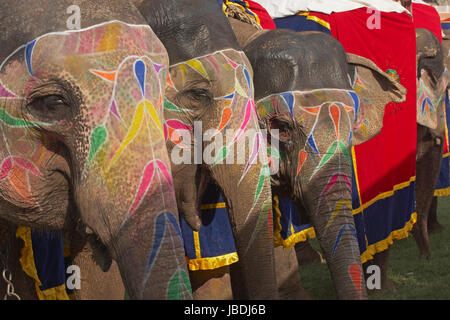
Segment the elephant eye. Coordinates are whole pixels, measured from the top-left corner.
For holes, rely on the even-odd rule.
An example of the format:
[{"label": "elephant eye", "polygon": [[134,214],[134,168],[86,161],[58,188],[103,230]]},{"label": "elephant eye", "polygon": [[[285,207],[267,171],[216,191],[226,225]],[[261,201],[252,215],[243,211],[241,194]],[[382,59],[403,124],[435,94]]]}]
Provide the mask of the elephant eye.
[{"label": "elephant eye", "polygon": [[71,109],[65,98],[61,96],[57,95],[49,95],[42,97],[34,98],[27,106],[28,112],[35,117],[44,121],[56,121],[66,119],[71,116]]},{"label": "elephant eye", "polygon": [[204,100],[208,100],[212,99],[211,93],[208,90],[204,89],[191,89],[186,92],[192,100],[193,99],[199,101]]},{"label": "elephant eye", "polygon": [[286,121],[284,121],[278,118],[273,118],[269,120],[269,128],[271,135],[272,136],[282,142],[285,142],[290,140],[292,136],[293,129],[290,123]]}]

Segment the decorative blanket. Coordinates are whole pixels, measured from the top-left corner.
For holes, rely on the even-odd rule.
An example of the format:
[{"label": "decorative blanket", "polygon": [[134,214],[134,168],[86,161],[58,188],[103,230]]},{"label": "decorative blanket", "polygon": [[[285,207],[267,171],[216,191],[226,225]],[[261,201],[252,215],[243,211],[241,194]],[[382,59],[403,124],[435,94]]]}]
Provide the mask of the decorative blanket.
[{"label": "decorative blanket", "polygon": [[35,280],[36,293],[40,300],[69,300],[69,291],[66,290],[66,266],[67,260],[64,253],[62,235],[62,231],[46,232],[31,231],[30,228],[19,226],[16,232],[16,236],[24,241],[24,246],[21,251],[21,255],[20,262],[25,273]]},{"label": "decorative blanket", "polygon": [[187,261],[189,270],[193,271],[198,270],[208,270],[226,266],[238,261],[238,256],[236,251],[234,239],[225,204],[223,197],[219,189],[212,181],[207,187],[206,191],[202,198],[200,209],[201,213],[202,226],[198,232],[192,230],[185,220],[181,216],[180,222],[185,248]]},{"label": "decorative blanket", "polygon": [[314,12],[305,12],[301,11],[291,16],[275,19],[275,24],[277,28],[281,28],[290,29],[296,31],[320,31],[326,33],[331,34],[330,27],[329,23],[321,18]]}]

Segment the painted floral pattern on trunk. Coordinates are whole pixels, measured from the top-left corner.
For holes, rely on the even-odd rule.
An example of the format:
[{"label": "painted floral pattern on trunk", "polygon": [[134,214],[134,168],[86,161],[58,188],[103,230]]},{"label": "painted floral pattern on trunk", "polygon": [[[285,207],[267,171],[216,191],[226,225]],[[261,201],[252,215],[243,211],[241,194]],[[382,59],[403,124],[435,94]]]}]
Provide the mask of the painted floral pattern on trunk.
[{"label": "painted floral pattern on trunk", "polygon": [[[296,175],[291,179],[296,186],[291,186],[292,190],[301,188],[303,193],[308,193],[303,200],[311,210],[309,214],[314,222],[321,224],[316,226],[319,238],[323,239],[328,261],[333,264],[337,259],[341,260],[349,249],[352,253],[353,261],[348,267],[348,280],[361,295],[362,270],[359,261],[359,254],[356,230],[351,214],[352,210],[351,196],[352,192],[351,177],[352,158],[349,151],[351,147],[354,127],[361,125],[361,104],[359,98],[353,90],[330,89],[322,89],[309,91],[293,91],[274,94],[257,101],[257,109],[259,117],[271,128],[273,119],[284,119],[292,125],[293,130],[299,130],[304,138],[293,150],[294,155],[283,155],[291,158],[291,167],[288,171]],[[279,136],[272,134],[271,139],[285,139],[281,131]],[[323,174],[324,169],[329,163],[328,172],[332,168],[337,171]],[[314,203],[308,203],[308,197],[314,199]],[[282,152],[274,152],[272,147],[271,154]],[[319,189],[315,191],[316,185]]]}]

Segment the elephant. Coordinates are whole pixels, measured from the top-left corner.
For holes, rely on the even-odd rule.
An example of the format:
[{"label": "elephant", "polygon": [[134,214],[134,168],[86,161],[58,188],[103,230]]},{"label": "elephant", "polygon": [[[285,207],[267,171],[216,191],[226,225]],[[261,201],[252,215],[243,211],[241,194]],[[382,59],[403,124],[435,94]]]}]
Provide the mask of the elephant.
[{"label": "elephant", "polygon": [[[434,196],[430,209],[427,225],[429,233],[438,232],[443,230],[445,228],[438,222],[437,215],[437,202],[438,197]],[[450,64],[450,34],[449,30],[443,30],[443,38],[442,45],[444,61],[444,65],[447,70],[449,70]],[[447,161],[449,160],[444,160]]]},{"label": "elephant", "polygon": [[434,228],[439,228],[436,218],[433,219],[433,212],[436,212],[436,205],[434,197],[434,191],[438,178],[442,159],[445,125],[443,116],[445,105],[444,101],[447,89],[448,77],[448,72],[444,72],[444,59],[443,48],[434,34],[428,30],[420,28],[416,30],[417,45],[416,49],[417,71],[417,146],[416,169],[416,208],[418,216],[417,221],[412,231],[419,249],[419,255],[421,259],[429,259],[431,255],[428,233],[429,229],[428,223],[431,218]]},{"label": "elephant", "polygon": [[[442,47],[435,35],[427,29],[417,28],[416,34],[417,95],[417,143],[416,166],[416,178],[415,187],[417,220],[411,232],[418,246],[420,260],[429,259],[431,255],[429,237],[429,232],[440,229],[436,214],[437,208],[437,199],[434,195],[441,165],[445,130],[443,115],[445,106],[444,101],[448,80],[448,73],[444,69]],[[387,275],[389,260],[389,249],[374,255],[374,259],[364,265],[365,270],[372,264],[379,265],[381,273],[381,291],[389,291],[394,289],[394,285]]]},{"label": "elephant", "polygon": [[[164,133],[162,112],[169,61],[167,51],[136,8],[126,1],[43,1],[5,1],[1,4],[2,19],[0,28],[2,47],[0,51],[0,131],[2,138],[0,144],[0,213],[3,241],[12,248],[8,261],[13,261],[20,241],[13,239],[11,226],[22,225],[38,231],[67,230],[76,231],[92,245],[96,257],[107,270],[112,260],[116,260],[124,286],[132,299],[192,299],[192,292],[186,267],[171,169]],[[15,275],[21,280],[24,276],[20,272]],[[68,16],[66,12],[75,12],[75,16]],[[29,282],[23,285],[30,290]]]},{"label": "elephant", "polygon": [[[178,207],[180,212],[193,230],[199,230],[200,224],[198,201],[207,182],[212,178],[223,193],[239,257],[235,279],[239,279],[239,287],[233,290],[241,299],[277,299],[270,211],[272,203],[269,170],[266,159],[254,161],[255,157],[266,150],[258,124],[254,101],[252,66],[241,49],[226,18],[215,1],[190,0],[176,1],[135,0],[135,4],[166,48],[169,55],[170,64],[164,109],[167,148],[171,156],[171,164]],[[245,147],[244,162],[233,161],[233,156],[238,147]],[[225,144],[218,139],[226,131],[233,131],[233,135]],[[187,161],[175,161],[173,155],[181,151]],[[246,132],[255,132],[252,141],[245,139]],[[203,151],[203,157],[195,154],[199,147]],[[208,272],[197,271],[191,278]],[[215,146],[209,155],[205,154],[211,146]],[[204,134],[198,137],[199,126]],[[194,148],[194,152],[185,152]]]}]

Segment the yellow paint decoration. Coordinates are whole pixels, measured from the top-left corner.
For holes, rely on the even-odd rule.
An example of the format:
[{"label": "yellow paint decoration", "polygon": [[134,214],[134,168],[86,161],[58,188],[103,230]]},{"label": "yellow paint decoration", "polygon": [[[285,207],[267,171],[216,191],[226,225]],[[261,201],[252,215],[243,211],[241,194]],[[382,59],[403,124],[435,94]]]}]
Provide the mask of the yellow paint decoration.
[{"label": "yellow paint decoration", "polygon": [[209,80],[208,74],[207,73],[200,61],[194,59],[186,62],[187,66],[188,65],[196,71],[198,72],[204,77]]},{"label": "yellow paint decoration", "polygon": [[121,34],[121,26],[118,24],[108,24],[106,28],[106,30],[97,48],[97,52],[114,51],[117,47],[119,38]]},{"label": "yellow paint decoration", "polygon": [[236,79],[235,84],[235,89],[239,94],[240,95],[244,97],[248,98],[247,94],[245,92],[242,88],[238,80],[239,79]]},{"label": "yellow paint decoration", "polygon": [[337,215],[343,208],[343,205],[346,204],[349,209],[352,210],[352,205],[350,201],[351,200],[345,199],[347,200],[341,200],[337,202],[336,207],[329,221],[325,227],[327,230],[332,223],[334,219]]},{"label": "yellow paint decoration", "polygon": [[151,118],[157,126],[159,129],[162,135],[164,136],[164,133],[162,125],[157,113],[153,105],[147,100],[146,100],[142,103],[145,104],[146,109],[148,112]]},{"label": "yellow paint decoration", "polygon": [[136,136],[142,124],[144,115],[144,104],[142,101],[138,106],[135,113],[133,118],[132,123],[126,137],[111,161],[106,171],[109,171],[111,167],[117,159],[119,156],[127,146]]}]

